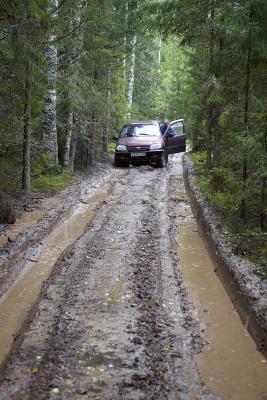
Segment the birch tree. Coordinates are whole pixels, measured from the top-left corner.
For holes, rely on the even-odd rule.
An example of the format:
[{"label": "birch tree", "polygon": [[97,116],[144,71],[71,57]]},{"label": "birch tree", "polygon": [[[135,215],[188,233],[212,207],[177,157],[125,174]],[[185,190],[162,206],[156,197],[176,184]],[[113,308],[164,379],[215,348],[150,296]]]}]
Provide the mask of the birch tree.
[{"label": "birch tree", "polygon": [[84,0],[75,1],[75,5],[70,9],[70,22],[68,28],[72,39],[64,46],[63,63],[64,63],[63,70],[66,75],[70,73],[69,69],[69,64],[73,64],[74,71],[69,78],[67,76],[65,86],[63,103],[65,123],[64,124],[64,139],[63,166],[66,168],[72,169],[72,162],[71,149],[75,149],[76,145],[74,144],[75,138],[73,134],[75,128],[74,123],[75,118],[72,98],[75,98],[75,94],[71,92],[73,86],[70,81],[75,82],[79,79],[79,73],[81,56],[83,44],[84,31],[81,25],[82,12],[86,4]]},{"label": "birch tree", "polygon": [[45,47],[45,55],[47,66],[46,74],[47,80],[47,91],[44,98],[43,111],[43,121],[42,125],[43,131],[43,147],[45,152],[48,156],[51,163],[54,165],[58,165],[58,154],[57,131],[57,79],[58,57],[57,43],[56,24],[58,13],[58,0],[51,0],[47,8],[47,12],[51,17],[50,35],[47,43]]},{"label": "birch tree", "polygon": [[137,37],[136,33],[133,33],[132,36],[130,44],[131,44],[131,56],[130,67],[128,84],[127,97],[127,119],[130,119],[131,115],[131,110],[133,102],[133,98],[135,79],[135,72],[136,52]]}]

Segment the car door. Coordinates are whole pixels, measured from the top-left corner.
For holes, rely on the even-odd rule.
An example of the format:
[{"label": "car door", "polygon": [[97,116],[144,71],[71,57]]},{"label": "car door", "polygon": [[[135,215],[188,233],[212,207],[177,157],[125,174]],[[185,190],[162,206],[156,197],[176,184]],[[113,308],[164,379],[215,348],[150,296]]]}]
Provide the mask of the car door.
[{"label": "car door", "polygon": [[183,152],[186,150],[186,138],[184,126],[184,122],[183,118],[178,120],[172,121],[169,125],[165,133],[164,134],[165,146],[165,150],[166,150],[168,154],[172,154],[176,153]]}]

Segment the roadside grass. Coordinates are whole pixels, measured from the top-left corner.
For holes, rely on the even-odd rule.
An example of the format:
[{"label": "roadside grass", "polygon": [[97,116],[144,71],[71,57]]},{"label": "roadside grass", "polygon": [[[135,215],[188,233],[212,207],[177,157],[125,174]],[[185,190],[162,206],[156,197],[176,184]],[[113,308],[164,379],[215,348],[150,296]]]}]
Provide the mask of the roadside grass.
[{"label": "roadside grass", "polygon": [[108,153],[110,156],[114,156],[115,151],[116,143],[115,141],[110,141],[108,144]]},{"label": "roadside grass", "polygon": [[51,175],[42,175],[32,178],[31,184],[31,188],[32,192],[46,192],[62,190],[71,183],[72,179],[73,178],[71,173],[67,171],[63,171],[62,173]]},{"label": "roadside grass", "polygon": [[[51,168],[51,165],[48,159],[45,155],[40,155],[32,159],[31,166],[31,192],[45,192],[62,190],[72,182],[72,174],[68,171],[64,170],[60,167],[56,168]],[[9,158],[0,158],[0,191],[5,192],[17,192],[22,190],[21,175],[22,167],[20,158],[16,155]]]},{"label": "roadside grass", "polygon": [[[236,254],[243,256],[247,258],[256,264],[256,273],[263,279],[267,279],[267,237],[266,232],[262,232],[259,227],[259,222],[260,208],[256,201],[260,198],[260,191],[255,187],[253,189],[253,182],[247,181],[245,185],[239,178],[238,174],[234,174],[230,169],[221,166],[208,170],[206,167],[206,152],[191,153],[190,157],[194,164],[196,175],[195,182],[199,187],[206,199],[208,204],[221,216],[224,222],[227,233],[227,239]],[[240,204],[245,197],[248,210],[247,217],[244,221],[240,217]]]},{"label": "roadside grass", "polygon": [[53,167],[48,157],[44,154],[40,154],[33,158],[31,168],[32,177],[31,182],[31,190],[34,192],[46,192],[62,190],[71,183],[72,179],[72,174],[68,171],[59,166]]}]

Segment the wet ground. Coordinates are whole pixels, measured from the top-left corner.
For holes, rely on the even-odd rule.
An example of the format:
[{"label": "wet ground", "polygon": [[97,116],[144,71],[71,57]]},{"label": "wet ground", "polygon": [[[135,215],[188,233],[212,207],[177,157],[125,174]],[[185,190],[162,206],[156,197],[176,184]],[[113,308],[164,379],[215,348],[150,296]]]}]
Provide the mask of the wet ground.
[{"label": "wet ground", "polygon": [[[161,169],[144,166],[115,171],[113,176],[92,196],[80,203],[73,212],[55,226],[49,235],[43,240],[34,260],[29,260],[23,271],[2,299],[0,305],[1,327],[0,356],[3,360],[11,348],[12,353],[3,365],[0,388],[0,399],[193,399],[267,399],[267,364],[244,328],[218,279],[198,233],[183,185],[181,155],[173,157],[167,168]],[[24,324],[23,317],[32,306],[30,314]],[[32,307],[40,289],[39,301]]]}]

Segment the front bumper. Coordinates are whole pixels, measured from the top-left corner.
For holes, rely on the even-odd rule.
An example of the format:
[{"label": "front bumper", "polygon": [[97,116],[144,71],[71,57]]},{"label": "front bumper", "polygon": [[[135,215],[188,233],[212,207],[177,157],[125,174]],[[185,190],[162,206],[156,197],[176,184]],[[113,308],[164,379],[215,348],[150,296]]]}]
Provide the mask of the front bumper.
[{"label": "front bumper", "polygon": [[[144,161],[145,162],[156,162],[161,159],[164,150],[162,149],[158,150],[154,150],[142,151],[139,152],[135,151],[134,152],[124,151],[123,152],[117,151],[115,153],[115,160],[118,162],[125,163],[136,162],[140,162]],[[137,154],[139,153],[140,155]]]}]

